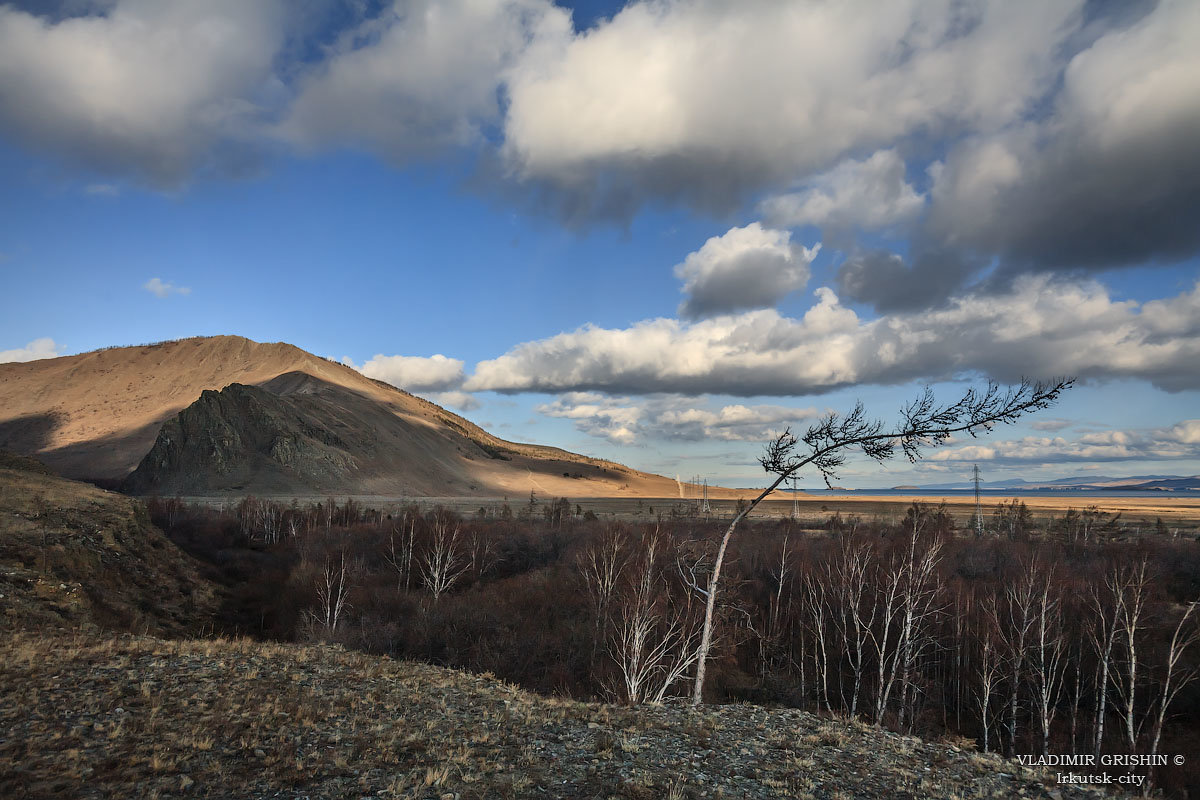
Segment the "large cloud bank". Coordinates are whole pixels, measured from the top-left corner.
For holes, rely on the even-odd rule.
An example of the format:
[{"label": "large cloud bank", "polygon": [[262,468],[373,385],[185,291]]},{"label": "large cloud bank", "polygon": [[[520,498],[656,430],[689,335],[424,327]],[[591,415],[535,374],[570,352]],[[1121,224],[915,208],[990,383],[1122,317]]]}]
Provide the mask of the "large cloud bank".
[{"label": "large cloud bank", "polygon": [[479,363],[465,388],[505,392],[716,393],[738,396],[811,395],[858,383],[890,384],[982,373],[1008,383],[1026,375],[1075,375],[1085,378],[1141,378],[1169,391],[1200,388],[1200,283],[1177,297],[1144,303],[1114,300],[1104,286],[1092,281],[1066,282],[1043,275],[1022,278],[1003,294],[957,296],[944,308],[863,320],[828,288],[816,289],[818,300],[801,318],[788,318],[772,308],[722,316],[691,323],[661,317],[618,330],[589,326],[515,347],[500,357]]},{"label": "large cloud bank", "polygon": [[340,7],[318,1],[286,16],[279,1],[111,0],[63,5],[57,15],[0,5],[0,133],[98,170],[161,185],[179,185],[200,169],[243,169],[263,147],[362,147],[394,160],[422,157],[446,148],[482,149],[506,181],[551,201],[555,212],[572,219],[627,218],[648,202],[727,212],[758,196],[771,224],[874,229],[908,224],[927,244],[1000,256],[1012,270],[1105,267],[1194,254],[1200,244],[1200,149],[1200,5],[1184,0],[1131,5],[1062,0],[899,0],[887,3],[636,1],[587,30],[575,30],[568,12],[546,0],[407,0]]}]

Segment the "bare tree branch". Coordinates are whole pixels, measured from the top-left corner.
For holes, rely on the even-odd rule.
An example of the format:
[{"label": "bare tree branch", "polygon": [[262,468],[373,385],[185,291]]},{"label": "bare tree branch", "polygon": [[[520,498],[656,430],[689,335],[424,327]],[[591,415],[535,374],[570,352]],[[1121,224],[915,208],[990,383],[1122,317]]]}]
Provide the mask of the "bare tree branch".
[{"label": "bare tree branch", "polygon": [[705,615],[693,689],[693,705],[701,704],[707,658],[712,642],[712,630],[718,583],[727,548],[738,524],[783,482],[805,466],[814,465],[830,488],[849,451],[856,449],[880,463],[895,456],[897,448],[911,461],[922,458],[923,449],[947,444],[953,434],[964,432],[974,437],[999,425],[1014,422],[1026,414],[1050,407],[1074,382],[1074,378],[1062,378],[1048,382],[1023,380],[1015,386],[1003,388],[991,380],[983,392],[970,388],[954,403],[938,405],[930,388],[901,410],[899,424],[889,429],[882,420],[868,418],[860,402],[847,414],[830,413],[812,426],[798,439],[787,430],[767,445],[760,462],[764,470],[777,476],[758,496],[735,515],[723,537],[710,573]]}]

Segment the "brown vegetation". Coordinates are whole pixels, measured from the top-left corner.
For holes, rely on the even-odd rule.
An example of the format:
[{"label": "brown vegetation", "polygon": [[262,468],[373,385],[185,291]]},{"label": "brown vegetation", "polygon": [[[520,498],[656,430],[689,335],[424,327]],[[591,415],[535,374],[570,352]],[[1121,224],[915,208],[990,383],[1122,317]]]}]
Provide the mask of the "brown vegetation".
[{"label": "brown vegetation", "polygon": [[27,629],[99,629],[170,635],[195,633],[209,624],[217,605],[214,587],[199,576],[199,565],[184,554],[152,525],[143,503],[87,485],[51,476],[39,465],[7,457],[0,464],[0,630]]},{"label": "brown vegetation", "polygon": [[[1172,797],[1186,797],[1197,777],[1200,644],[1190,602],[1200,595],[1200,543],[1161,526],[1130,528],[1114,515],[1086,508],[1039,521],[1017,500],[990,509],[985,538],[961,530],[945,507],[914,505],[894,523],[830,513],[816,530],[785,519],[751,523],[731,545],[707,695],[715,701],[752,701],[692,713],[652,704],[687,693],[706,582],[721,527],[684,508],[644,510],[646,522],[612,523],[562,498],[461,514],[413,506],[388,512],[334,499],[307,506],[247,498],[227,511],[153,499],[148,513],[138,501],[49,476],[22,459],[0,468],[0,603],[6,635],[0,660],[0,796],[271,796],[282,790],[315,796],[522,797],[531,793],[575,797],[928,797],[1087,796],[997,757],[961,751],[1184,754],[1189,764],[1156,769],[1154,783]],[[175,635],[214,629],[263,643],[104,639],[116,630]],[[469,669],[482,677],[393,662],[389,656]],[[534,698],[496,681],[506,681],[571,701]],[[321,641],[360,650],[364,655],[301,644]]]},{"label": "brown vegetation", "polygon": [[[1199,695],[1187,680],[1200,662],[1200,648],[1179,645],[1196,621],[1184,619],[1187,603],[1200,596],[1200,543],[1151,529],[1135,537],[1107,515],[1084,526],[1080,512],[1060,516],[1049,527],[1036,524],[1017,502],[993,511],[984,540],[959,530],[944,508],[915,505],[893,526],[832,514],[820,532],[800,530],[789,521],[751,525],[730,546],[726,594],[720,608],[715,660],[705,689],[711,699],[783,704],[829,715],[856,715],[872,725],[925,736],[964,736],[982,749],[1032,755],[1048,752],[1147,752],[1197,754]],[[235,511],[213,512],[172,501],[156,504],[155,518],[176,514],[170,535],[191,551],[242,576],[228,581],[243,596],[228,630],[285,639],[329,639],[363,650],[491,673],[541,692],[632,703],[685,694],[704,603],[702,593],[720,532],[717,524],[689,517],[629,525],[553,515],[560,503],[524,506],[507,515],[462,517],[443,510],[410,508],[389,517],[354,503],[277,508],[267,532],[255,529],[254,519],[272,519],[269,502],[248,500]],[[338,626],[316,625],[332,564],[348,589]],[[1155,782],[1175,796],[1183,796],[1195,766],[1160,768]],[[436,591],[427,575],[439,558],[457,577]]]},{"label": "brown vegetation", "polygon": [[927,742],[849,722],[823,720],[806,712],[738,704],[696,712],[677,707],[625,707],[538,697],[493,678],[345,651],[339,647],[266,644],[244,640],[172,641],[144,638],[50,638],[26,634],[0,640],[0,796],[30,798],[298,797],[329,798],[629,798],[787,798],[791,800],[893,798],[1096,798],[1099,790],[1050,785],[1050,775],[967,750],[952,742]]}]

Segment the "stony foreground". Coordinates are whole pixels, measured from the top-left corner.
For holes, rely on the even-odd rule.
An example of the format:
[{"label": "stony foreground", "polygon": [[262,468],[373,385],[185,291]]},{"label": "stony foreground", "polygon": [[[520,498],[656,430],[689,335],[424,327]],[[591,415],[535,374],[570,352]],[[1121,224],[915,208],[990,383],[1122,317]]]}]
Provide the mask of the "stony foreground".
[{"label": "stony foreground", "polygon": [[142,637],[104,638],[13,634],[0,647],[0,797],[443,798],[922,798],[1095,797],[1079,788],[1044,786],[1040,775],[995,757],[791,711],[741,705],[710,708],[698,713],[679,707],[629,708],[536,697],[492,678],[317,646],[295,646],[236,641],[171,641]]}]

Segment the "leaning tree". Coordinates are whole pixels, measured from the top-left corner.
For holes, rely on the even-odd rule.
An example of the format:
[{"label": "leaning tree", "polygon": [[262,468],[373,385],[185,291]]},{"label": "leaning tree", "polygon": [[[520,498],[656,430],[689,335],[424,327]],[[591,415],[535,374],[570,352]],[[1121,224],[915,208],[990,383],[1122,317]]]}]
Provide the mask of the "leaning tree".
[{"label": "leaning tree", "polygon": [[1011,423],[1029,413],[1051,406],[1074,381],[1071,377],[1046,382],[1023,380],[1016,386],[1002,387],[990,380],[983,392],[970,387],[954,404],[938,405],[930,388],[901,410],[900,419],[894,426],[886,426],[883,420],[869,418],[859,402],[849,414],[829,413],[798,438],[786,430],[767,446],[760,462],[765,471],[777,476],[758,496],[735,515],[722,537],[708,582],[705,617],[698,651],[692,701],[693,706],[701,704],[707,660],[712,641],[712,629],[722,565],[729,544],[739,523],[783,482],[807,466],[816,467],[829,488],[848,453],[857,450],[878,462],[889,460],[899,451],[912,463],[922,457],[922,448],[944,445],[954,433],[966,432],[973,437],[998,425]]}]

